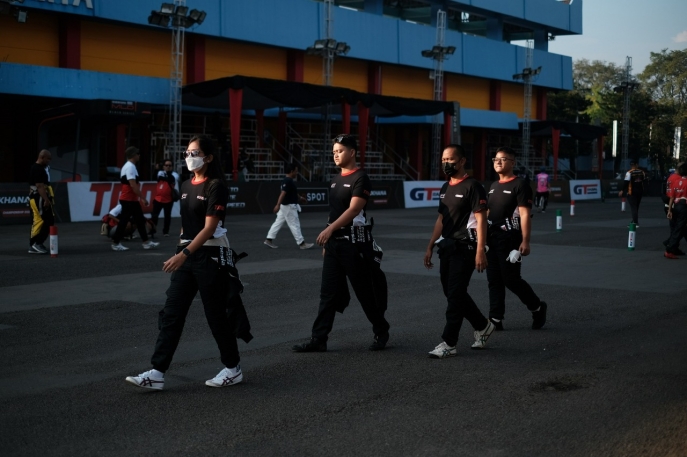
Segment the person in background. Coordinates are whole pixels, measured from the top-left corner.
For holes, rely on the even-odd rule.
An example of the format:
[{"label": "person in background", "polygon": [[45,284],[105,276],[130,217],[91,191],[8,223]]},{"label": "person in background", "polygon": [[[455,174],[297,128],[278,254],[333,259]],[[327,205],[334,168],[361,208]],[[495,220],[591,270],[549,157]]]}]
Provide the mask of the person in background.
[{"label": "person in background", "polygon": [[666,246],[666,250],[663,256],[669,259],[678,259],[678,247],[680,239],[684,236],[687,229],[687,164],[683,163],[678,166],[675,175],[679,176],[671,181],[667,190],[667,194],[670,199],[668,206],[667,216],[673,223],[671,230],[671,235]]},{"label": "person in background", "polygon": [[125,152],[127,161],[122,168],[120,174],[120,180],[122,185],[119,200],[122,207],[119,223],[115,232],[112,237],[112,250],[117,251],[125,251],[129,249],[121,244],[121,240],[125,234],[127,225],[132,218],[141,236],[143,250],[153,249],[159,246],[159,243],[149,240],[147,235],[145,219],[141,205],[148,206],[148,202],[142,194],[141,190],[139,177],[136,166],[140,158],[140,153],[138,148],[132,146],[127,148]]},{"label": "person in background", "polygon": [[632,217],[631,223],[634,223],[638,228],[638,211],[643,195],[647,178],[645,173],[638,166],[638,162],[636,159],[632,159],[630,163],[631,168],[627,172],[624,177],[623,188],[618,194],[621,198],[625,194],[631,209]]},{"label": "person in background", "polygon": [[158,227],[158,220],[160,212],[164,209],[164,215],[163,236],[168,237],[171,223],[171,216],[173,204],[179,196],[177,188],[179,181],[179,175],[173,169],[173,164],[170,159],[166,159],[163,163],[162,170],[158,171],[157,178],[156,193],[153,202],[153,209],[151,213],[151,218],[154,226]]},{"label": "person in background", "polygon": [[31,229],[28,254],[48,254],[49,250],[43,244],[48,237],[50,227],[54,225],[55,220],[54,211],[54,192],[50,184],[49,165],[51,161],[51,155],[50,151],[44,149],[39,152],[37,160],[31,167],[29,177],[29,204],[32,214],[32,225]]},{"label": "person in background", "polygon": [[537,187],[535,197],[535,201],[537,202],[537,206],[540,207],[540,212],[545,212],[547,206],[550,193],[550,177],[545,171],[545,167],[541,167],[540,173],[536,175],[536,185]]},{"label": "person in background", "polygon": [[264,242],[265,245],[271,248],[278,248],[273,242],[282,226],[286,222],[300,249],[305,250],[313,247],[314,243],[306,243],[301,232],[300,223],[298,213],[300,210],[299,201],[305,201],[305,198],[298,196],[295,180],[298,174],[298,167],[293,164],[286,164],[285,169],[286,175],[281,184],[281,191],[276,205],[272,211],[278,215],[270,229]]}]

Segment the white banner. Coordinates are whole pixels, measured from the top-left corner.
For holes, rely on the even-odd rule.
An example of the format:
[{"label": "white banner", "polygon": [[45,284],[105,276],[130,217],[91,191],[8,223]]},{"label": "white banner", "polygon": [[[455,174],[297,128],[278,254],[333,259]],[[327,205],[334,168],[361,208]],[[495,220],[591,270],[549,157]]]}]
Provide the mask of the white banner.
[{"label": "white banner", "polygon": [[440,189],[446,181],[407,181],[403,183],[404,187],[404,192],[405,208],[430,207],[438,207]]},{"label": "white banner", "polygon": [[[67,182],[70,212],[72,222],[88,221],[98,221],[114,207],[119,203],[119,196],[122,184],[118,182]],[[152,210],[152,200],[155,194],[156,182],[140,182],[143,195],[150,204],[142,209],[144,213],[150,213]],[[173,204],[172,217],[179,217],[179,202]]]},{"label": "white banner", "polygon": [[570,196],[571,200],[590,200],[601,199],[601,187],[600,180],[573,180],[569,181],[570,189]]}]

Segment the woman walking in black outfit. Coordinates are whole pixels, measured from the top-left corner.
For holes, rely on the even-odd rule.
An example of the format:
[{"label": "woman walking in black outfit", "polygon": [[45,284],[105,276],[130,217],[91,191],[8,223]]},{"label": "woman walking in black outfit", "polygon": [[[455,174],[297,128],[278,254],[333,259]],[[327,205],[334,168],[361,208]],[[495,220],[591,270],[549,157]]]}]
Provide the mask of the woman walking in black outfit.
[{"label": "woman walking in black outfit", "polygon": [[316,241],[318,245],[323,246],[323,266],[319,310],[312,328],[312,335],[309,341],[292,347],[293,352],[323,352],[327,350],[328,336],[332,329],[336,311],[343,312],[350,298],[346,277],[349,280],[366,316],[373,326],[374,340],[368,349],[373,351],[384,350],[389,338],[389,325],[384,316],[387,306],[387,285],[386,278],[380,267],[382,252],[372,238],[371,229],[365,210],[371,190],[371,182],[367,174],[356,165],[357,140],[349,135],[338,135],[333,142],[333,156],[335,164],[341,168],[341,173],[332,179],[329,197],[330,210],[327,227],[321,232]]},{"label": "woman walking in black outfit", "polygon": [[[234,262],[224,226],[225,210],[228,194],[213,142],[207,137],[192,137],[185,155],[188,168],[195,176],[183,183],[181,195],[181,214],[182,232],[176,254],[163,263],[163,270],[172,274],[165,305],[159,316],[159,335],[151,361],[153,369],[135,376],[126,377],[126,381],[140,387],[161,390],[164,385],[164,374],[169,367],[183,330],[186,316],[196,293],[200,292],[207,320],[220,352],[222,363],[226,366],[214,378],[206,381],[206,385],[213,387],[224,387],[242,382],[243,376],[239,363],[240,359],[236,340],[237,336],[247,341],[251,339],[240,296],[242,288]],[[238,336],[235,331],[237,324],[243,324],[245,330]]]}]

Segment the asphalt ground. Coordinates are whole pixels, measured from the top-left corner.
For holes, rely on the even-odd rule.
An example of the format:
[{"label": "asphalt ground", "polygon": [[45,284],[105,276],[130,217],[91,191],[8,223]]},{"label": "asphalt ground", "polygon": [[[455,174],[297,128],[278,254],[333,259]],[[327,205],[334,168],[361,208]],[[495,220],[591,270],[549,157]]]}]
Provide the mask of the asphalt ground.
[{"label": "asphalt ground", "polygon": [[[162,262],[173,253],[174,239],[163,237],[158,251],[144,251],[138,242],[124,242],[132,250],[114,253],[99,232],[99,223],[60,224],[59,257],[27,254],[29,226],[0,226],[0,455],[228,455],[251,456],[285,455],[538,456],[687,456],[687,331],[687,260],[667,260],[661,255],[668,228],[659,198],[642,201],[636,251],[627,251],[629,212],[621,213],[619,200],[577,203],[575,216],[570,218],[568,205],[552,204],[546,213],[533,215],[532,254],[523,261],[523,276],[549,305],[548,324],[540,331],[531,331],[531,313],[509,292],[504,332],[493,333],[486,350],[471,351],[472,329],[464,322],[455,358],[432,360],[426,354],[441,342],[445,308],[437,270],[425,271],[421,260],[436,217],[436,209],[374,211],[376,239],[385,251],[383,266],[389,285],[391,337],[386,351],[368,352],[373,333],[355,297],[344,314],[337,317],[327,353],[294,354],[289,347],[308,338],[318,303],[322,251],[300,251],[285,226],[271,250],[261,244],[274,218],[269,215],[227,217],[231,246],[250,255],[238,264],[245,286],[244,298],[255,338],[250,344],[240,343],[244,383],[219,390],[203,385],[223,367],[197,298],[188,316],[185,330],[162,392],[150,392],[125,383],[124,378],[148,370],[169,276],[161,271]],[[484,314],[489,310],[486,275],[475,273],[469,291]],[[325,223],[325,212],[300,215],[306,241],[313,241]],[[563,231],[556,232],[556,208],[563,212]]]}]

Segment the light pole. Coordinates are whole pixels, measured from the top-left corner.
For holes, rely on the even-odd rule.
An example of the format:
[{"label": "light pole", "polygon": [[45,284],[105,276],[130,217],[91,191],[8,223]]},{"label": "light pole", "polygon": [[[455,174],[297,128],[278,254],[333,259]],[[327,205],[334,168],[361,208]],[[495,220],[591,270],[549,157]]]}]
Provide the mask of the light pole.
[{"label": "light pole", "polygon": [[640,86],[638,83],[631,80],[632,58],[628,56],[626,59],[626,65],[625,80],[618,86],[614,87],[614,92],[623,94],[624,98],[623,112],[621,162],[621,167],[627,166],[626,162],[628,158],[629,139],[630,107],[630,101],[631,93]]},{"label": "light pole", "polygon": [[[333,19],[332,10],[333,0],[325,0],[324,23],[325,37],[314,42],[313,46],[306,48],[307,55],[317,55],[323,57],[323,86],[331,86],[333,75],[333,66],[335,58],[347,54],[351,48],[346,42],[339,42],[333,38]],[[327,104],[323,107],[324,135],[323,147],[321,157],[321,168],[322,176],[326,181],[325,170],[326,157],[328,156],[327,148],[331,139],[331,121],[330,104]]]},{"label": "light pole", "polygon": [[[442,10],[437,10],[437,23],[436,44],[430,49],[421,51],[421,55],[426,58],[431,58],[434,62],[434,69],[432,74],[434,82],[434,101],[443,101],[443,62],[451,55],[455,54],[456,46],[444,46],[444,40],[446,24],[446,12]],[[430,159],[430,179],[439,180],[439,167],[441,151],[441,126],[437,115],[432,127],[432,141]]]},{"label": "light pole", "polygon": [[532,41],[528,39],[526,53],[526,66],[521,73],[513,75],[513,80],[523,80],[525,89],[524,92],[524,105],[522,151],[522,158],[526,171],[529,175],[529,159],[531,116],[532,90],[532,84],[533,80],[541,71],[541,65],[537,68],[532,68],[533,58],[533,54]]},{"label": "light pole", "polygon": [[162,3],[159,11],[152,11],[148,19],[149,24],[172,29],[171,67],[170,76],[169,121],[168,139],[165,158],[172,156],[177,164],[181,164],[183,159],[179,143],[180,139],[182,106],[181,93],[183,78],[184,44],[185,29],[197,24],[201,25],[207,14],[203,11],[194,9],[189,12],[189,8],[185,4],[185,0],[174,0],[174,3]]}]

